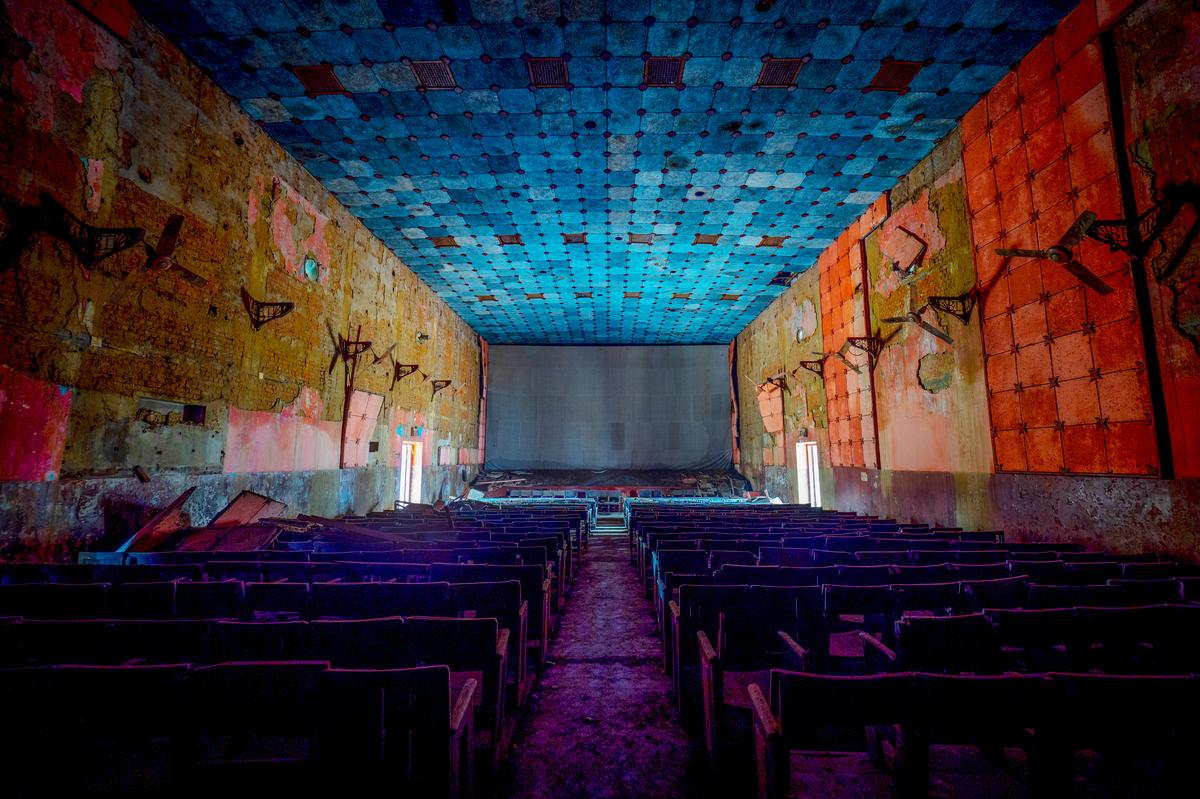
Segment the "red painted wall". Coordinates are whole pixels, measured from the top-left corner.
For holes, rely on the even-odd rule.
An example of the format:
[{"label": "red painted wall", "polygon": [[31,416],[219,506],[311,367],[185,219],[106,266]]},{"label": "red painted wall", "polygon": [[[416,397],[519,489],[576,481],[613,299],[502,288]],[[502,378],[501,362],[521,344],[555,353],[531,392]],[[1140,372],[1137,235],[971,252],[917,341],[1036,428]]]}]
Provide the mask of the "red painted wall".
[{"label": "red painted wall", "polygon": [[[818,258],[821,318],[824,353],[838,352],[848,337],[870,335],[864,296],[865,273],[860,246],[861,239],[887,216],[887,199],[885,195],[871,205],[863,216],[850,225]],[[825,361],[824,374],[829,430],[830,462],[835,466],[855,466],[879,468],[871,381],[872,375],[866,355],[850,349],[844,355],[861,370],[857,374],[836,357],[831,356]]]},{"label": "red painted wall", "polygon": [[1047,260],[998,257],[996,247],[1044,249],[1056,243],[1086,209],[1104,218],[1121,218],[1122,208],[1094,4],[1089,0],[1078,7],[963,119],[964,163],[979,286],[996,466],[999,471],[1153,474],[1160,472],[1139,319],[1128,257],[1086,239],[1076,250],[1079,260],[1115,289],[1106,296],[1086,288],[1063,268]]},{"label": "red painted wall", "polygon": [[1200,165],[1200,100],[1196,93],[1200,80],[1200,7],[1193,6],[1180,14],[1180,3],[1173,0],[1148,0],[1115,27],[1114,34],[1124,106],[1127,146],[1137,211],[1142,215],[1159,203],[1177,196],[1182,203],[1146,255],[1146,265],[1176,476],[1200,477],[1200,344]]},{"label": "red painted wall", "polygon": [[33,378],[0,364],[0,481],[14,480],[41,481],[56,480],[61,467],[72,395],[66,387]]}]

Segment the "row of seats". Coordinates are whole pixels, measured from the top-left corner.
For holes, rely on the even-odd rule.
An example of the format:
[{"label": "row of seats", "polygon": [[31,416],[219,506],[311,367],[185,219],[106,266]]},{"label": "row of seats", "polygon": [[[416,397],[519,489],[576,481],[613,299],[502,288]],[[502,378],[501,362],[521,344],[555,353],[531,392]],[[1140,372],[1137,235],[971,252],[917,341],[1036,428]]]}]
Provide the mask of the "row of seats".
[{"label": "row of seats", "polygon": [[0,728],[0,761],[7,797],[219,792],[236,795],[312,795],[329,791],[373,791],[382,785],[409,796],[467,799],[472,796],[473,707],[478,705],[481,687],[473,677],[455,683],[446,665],[380,669],[336,668],[326,661],[240,661],[201,666],[186,664],[96,666],[68,665],[0,669],[0,697],[6,717]]},{"label": "row of seats", "polygon": [[[1071,691],[1067,677],[1042,677],[1043,672],[1099,672],[1101,679],[1187,681],[1200,669],[1200,567],[1147,555],[1121,556],[1056,542],[1006,542],[1003,533],[905,528],[887,520],[834,518],[797,510],[788,522],[809,527],[802,535],[782,536],[779,521],[790,513],[725,509],[677,513],[667,507],[645,516],[631,545],[631,561],[648,584],[663,637],[664,659],[685,724],[701,733],[713,767],[739,791],[757,773],[760,796],[819,795],[826,791],[832,762],[871,749],[860,793],[886,795],[893,786],[906,795],[928,795],[928,744],[982,744],[989,753],[1005,745],[1002,713],[988,718],[985,704],[1007,688],[1009,675],[1020,669],[1051,693],[1024,696],[1025,677],[1012,677],[1013,695],[1000,702],[1030,714],[1021,730],[1036,733],[1043,744],[1023,786],[1051,796],[1069,795],[1073,774],[1069,740],[1048,723],[1037,729],[1034,714],[1043,710],[1052,721]],[[966,756],[946,774],[938,774],[940,792],[977,794],[983,784],[1013,782],[1012,770],[986,758]],[[785,674],[812,681],[813,694],[781,713],[772,681]],[[855,702],[873,702],[880,684],[897,712],[875,724],[855,717]],[[965,763],[992,764],[958,787]],[[822,750],[803,761],[815,771],[797,770],[797,750]],[[950,712],[961,714],[962,728],[950,731]],[[921,722],[943,710],[947,715],[924,727]],[[975,724],[980,737],[971,741],[969,725]]]},{"label": "row of seats", "polygon": [[[187,717],[194,701],[205,701],[223,730],[217,759],[204,748],[214,741],[208,728],[188,717],[166,740],[154,763],[167,765],[162,793],[210,785],[249,794],[252,774],[256,793],[387,784],[414,796],[471,796],[486,792],[515,729],[517,715],[543,665],[553,623],[577,571],[582,526],[577,516],[531,521],[533,515],[511,506],[496,527],[443,530],[441,521],[417,514],[381,533],[363,533],[360,518],[282,523],[272,549],[252,552],[169,551],[86,554],[77,564],[0,564],[0,695],[22,694],[28,679],[54,684],[54,708],[28,729],[43,751],[53,751],[76,732],[59,728],[71,703],[88,708],[83,673],[108,675],[130,703],[162,698]],[[227,663],[264,665],[246,685],[227,683],[230,703],[208,702],[207,684]],[[461,741],[460,757],[446,770],[426,740],[427,729],[403,726],[407,706],[417,706],[442,746]],[[90,787],[105,795],[122,792],[124,777],[113,768],[93,776],[83,769],[88,786],[64,778],[62,794],[72,795]],[[290,693],[294,705],[268,707],[243,697],[258,690],[266,698],[276,684]],[[393,675],[431,670],[446,677],[445,691]],[[185,671],[173,695],[153,682],[157,672]],[[351,677],[315,676],[299,687],[287,669],[312,666],[313,674],[355,675]],[[139,755],[117,761],[131,773],[141,769]],[[209,780],[208,764],[220,759],[222,780]],[[364,748],[358,762],[343,756],[342,746]],[[457,728],[450,728],[451,696],[457,701]],[[349,768],[358,770],[338,784],[334,775]],[[384,742],[367,738],[380,722]],[[357,720],[362,727],[343,732],[339,725]],[[376,705],[358,703],[357,694],[373,697]],[[152,758],[143,739],[134,749]],[[293,723],[308,731],[293,737]],[[433,768],[437,781],[422,776]]]},{"label": "row of seats", "polygon": [[[931,773],[931,747],[938,745],[970,745],[994,752],[1010,746],[1027,752],[1028,774],[1025,787],[1033,796],[1060,797],[1076,795],[1073,757],[1077,749],[1096,749],[1161,758],[1166,764],[1166,795],[1185,796],[1190,789],[1189,759],[1200,741],[1200,731],[1184,708],[1200,705],[1200,676],[1129,677],[1070,673],[990,676],[943,675],[914,672],[848,677],[777,670],[771,673],[769,691],[752,684],[747,690],[753,717],[753,735],[759,796],[766,799],[803,795],[811,761],[795,755],[812,754],[818,762],[828,763],[830,728],[844,731],[838,748],[857,749],[875,756],[856,778],[877,790],[891,786],[902,797],[930,796],[932,775],[942,791],[957,795],[1003,795],[1013,776],[998,767],[965,774],[963,767]],[[877,763],[891,763],[890,780]]]}]

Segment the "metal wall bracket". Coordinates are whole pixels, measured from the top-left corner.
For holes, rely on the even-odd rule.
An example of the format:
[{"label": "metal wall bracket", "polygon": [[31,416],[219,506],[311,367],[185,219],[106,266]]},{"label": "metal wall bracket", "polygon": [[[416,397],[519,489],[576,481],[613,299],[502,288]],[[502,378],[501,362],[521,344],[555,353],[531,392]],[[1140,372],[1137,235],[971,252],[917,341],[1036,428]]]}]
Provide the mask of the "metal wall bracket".
[{"label": "metal wall bracket", "polygon": [[448,387],[452,384],[452,380],[446,379],[436,379],[432,381],[432,392],[431,396],[435,396],[440,391]]},{"label": "metal wall bracket", "polygon": [[[327,371],[331,375],[339,360],[343,361],[352,372],[359,357],[371,347],[372,342],[368,340],[348,339],[340,334],[336,334],[335,349]],[[361,335],[361,325],[357,334]],[[331,338],[335,336],[330,330]]]},{"label": "metal wall bracket", "polygon": [[287,315],[294,309],[294,302],[274,302],[258,301],[249,294],[247,290],[243,287],[241,291],[242,302],[249,316],[252,327],[256,331],[268,323]]},{"label": "metal wall bracket", "polygon": [[852,337],[847,337],[846,342],[850,347],[868,355],[870,369],[874,369],[879,355],[883,347],[883,341],[877,336],[872,336]]},{"label": "metal wall bracket", "polygon": [[785,376],[774,376],[766,378],[766,379],[762,385],[774,385],[782,391],[788,391],[787,381]]},{"label": "metal wall bracket", "polygon": [[394,366],[394,372],[391,387],[394,388],[395,384],[401,380],[417,372],[419,368],[419,364],[404,364],[396,363]]},{"label": "metal wall bracket", "polygon": [[807,370],[816,375],[823,378],[823,369],[827,356],[823,356],[818,359],[800,361],[797,367]]},{"label": "metal wall bracket", "polygon": [[108,228],[91,226],[85,223],[48,195],[43,194],[41,200],[44,226],[47,233],[63,240],[68,244],[85,270],[89,272],[95,269],[100,261],[118,252],[135,246],[143,241],[145,233],[144,228],[132,227],[116,227]]},{"label": "metal wall bracket", "polygon": [[927,305],[936,311],[948,314],[958,319],[962,324],[967,324],[978,300],[977,294],[973,291],[962,295],[952,296],[931,296],[927,298]]},{"label": "metal wall bracket", "polygon": [[[1188,196],[1186,189],[1167,192],[1160,201],[1132,221],[1127,219],[1096,220],[1086,232],[1087,237],[1109,247],[1111,251],[1118,251],[1135,256],[1144,255],[1152,244],[1162,235],[1185,203],[1196,203],[1196,198]],[[1136,225],[1141,247],[1136,249],[1131,243],[1129,233],[1131,228]]]}]

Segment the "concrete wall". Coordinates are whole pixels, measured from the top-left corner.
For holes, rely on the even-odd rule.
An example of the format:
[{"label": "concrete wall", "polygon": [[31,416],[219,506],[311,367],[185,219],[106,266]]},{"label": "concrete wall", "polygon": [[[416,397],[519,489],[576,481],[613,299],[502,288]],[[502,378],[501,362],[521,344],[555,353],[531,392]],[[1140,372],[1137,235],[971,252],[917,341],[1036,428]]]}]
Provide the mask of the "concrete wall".
[{"label": "concrete wall", "polygon": [[[361,512],[390,505],[396,496],[398,447],[404,439],[423,442],[425,499],[456,494],[479,463],[479,342],[475,333],[159,33],[119,10],[102,28],[63,0],[1,0],[0,5],[0,373],[0,557],[66,557],[80,547],[113,545],[189,485],[200,486],[184,510],[202,524],[240,489],[253,488],[288,503],[290,513]],[[64,239],[41,232],[21,236],[44,192],[89,226],[144,227],[146,244],[156,245],[170,214],[184,215],[175,259],[206,281],[197,286],[177,270],[150,271],[141,244],[84,267]],[[378,417],[363,422],[358,468],[340,469],[346,368],[330,364],[336,335],[357,336],[373,343],[359,363],[354,388],[382,398]],[[293,302],[295,311],[254,331],[239,295],[243,287],[258,300]],[[392,386],[392,361],[419,364],[422,371]],[[204,407],[200,423],[148,399]],[[434,397],[432,379],[454,381]],[[133,475],[136,465],[151,478],[144,484]]]},{"label": "concrete wall", "polygon": [[[876,334],[883,346],[870,378],[875,419],[860,414],[864,440],[876,424],[880,461],[847,462],[831,443],[831,419],[785,413],[783,435],[764,437],[752,386],[794,366],[800,348],[789,337],[788,323],[808,301],[826,329],[847,323],[847,292],[825,291],[813,300],[813,268],[738,337],[742,469],[756,487],[795,498],[794,440],[819,441],[825,506],[984,530],[1003,528],[1012,538],[1074,541],[1122,552],[1152,550],[1200,559],[1195,522],[1200,505],[1200,481],[1195,481],[1200,421],[1195,313],[1200,215],[1187,201],[1145,261],[1086,241],[1077,254],[1116,289],[1108,296],[1092,293],[1051,262],[997,257],[996,247],[1048,247],[1086,209],[1112,219],[1124,216],[1121,158],[1132,166],[1134,204],[1140,214],[1174,191],[1195,198],[1198,126],[1191,90],[1197,78],[1200,12],[1184,0],[1148,0],[1144,4],[1084,1],[891,191],[883,221],[870,212],[846,233],[861,245],[870,315],[850,335]],[[980,301],[967,323],[929,310],[921,317],[954,339],[950,344],[912,325],[882,322],[924,305],[928,297],[974,293]],[[835,376],[846,369],[827,359],[824,380],[796,371],[787,378],[806,397],[824,393],[827,408],[844,393]],[[1128,153],[1124,152],[1106,94],[1114,72],[1119,79]],[[836,263],[853,245],[846,242],[824,254],[817,265]],[[1145,268],[1150,300],[1139,297],[1135,276]],[[830,352],[830,341],[815,337],[803,349]],[[1115,58],[1106,58],[1101,35],[1111,32]],[[1162,365],[1160,378],[1150,366],[1150,339]],[[1162,451],[1155,434],[1164,428],[1171,447]],[[787,464],[772,465],[779,443]]]}]

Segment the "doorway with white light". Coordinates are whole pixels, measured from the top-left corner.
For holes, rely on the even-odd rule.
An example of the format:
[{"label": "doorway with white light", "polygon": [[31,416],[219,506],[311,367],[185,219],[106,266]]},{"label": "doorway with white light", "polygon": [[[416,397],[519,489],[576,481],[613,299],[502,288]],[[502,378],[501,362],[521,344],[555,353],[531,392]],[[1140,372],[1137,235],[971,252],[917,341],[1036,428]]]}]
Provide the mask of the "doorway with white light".
[{"label": "doorway with white light", "polygon": [[400,444],[398,501],[405,503],[421,501],[421,479],[422,443],[405,441]]},{"label": "doorway with white light", "polygon": [[821,496],[817,442],[804,441],[796,443],[796,459],[798,496],[797,501],[802,504],[807,504],[813,507],[821,507]]}]

